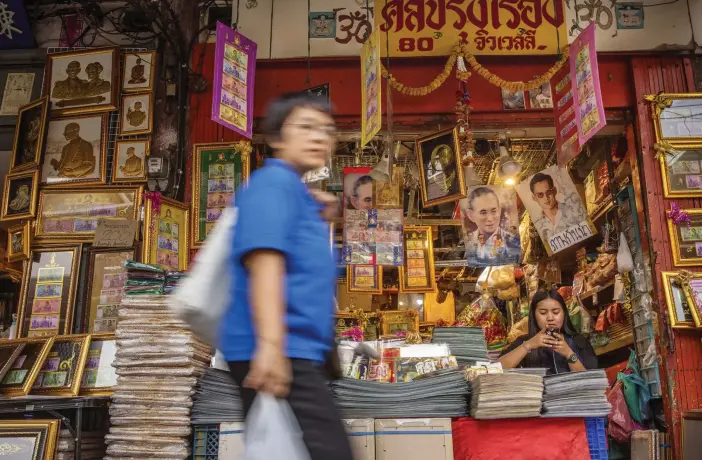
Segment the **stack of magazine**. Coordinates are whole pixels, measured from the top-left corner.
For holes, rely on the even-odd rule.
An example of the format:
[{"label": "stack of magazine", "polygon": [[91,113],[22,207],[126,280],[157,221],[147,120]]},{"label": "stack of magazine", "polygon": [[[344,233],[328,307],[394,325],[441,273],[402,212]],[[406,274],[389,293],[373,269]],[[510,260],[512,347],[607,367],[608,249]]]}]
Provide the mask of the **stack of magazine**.
[{"label": "stack of magazine", "polygon": [[191,418],[193,424],[219,424],[225,422],[240,422],[244,420],[243,407],[236,384],[227,371],[214,368],[208,368],[199,383],[194,399]]},{"label": "stack of magazine", "polygon": [[431,374],[426,374],[410,382],[402,383],[386,383],[346,378],[333,383],[332,388],[335,400],[345,418],[397,418],[422,416],[442,418],[466,416],[468,411],[467,397],[471,388],[459,369],[445,369]]},{"label": "stack of magazine", "polygon": [[471,416],[477,419],[495,419],[539,417],[541,412],[543,389],[543,377],[539,375],[533,375],[514,372],[508,373],[494,373],[477,375],[471,382],[472,389],[471,410]]},{"label": "stack of magazine", "polygon": [[439,344],[448,344],[452,356],[456,357],[459,365],[466,365],[471,366],[480,361],[489,361],[488,358],[487,346],[482,327],[438,327],[434,329],[432,343]]},{"label": "stack of magazine", "polygon": [[571,372],[544,377],[543,417],[603,417],[609,414],[611,407],[606,398],[606,394],[609,384],[605,371],[601,369],[578,372]]}]

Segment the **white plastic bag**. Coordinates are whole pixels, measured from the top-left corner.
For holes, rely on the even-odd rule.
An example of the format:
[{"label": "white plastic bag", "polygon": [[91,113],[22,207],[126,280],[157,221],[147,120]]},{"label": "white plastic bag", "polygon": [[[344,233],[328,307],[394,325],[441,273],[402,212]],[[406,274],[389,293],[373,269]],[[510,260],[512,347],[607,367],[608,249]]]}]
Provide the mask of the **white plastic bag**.
[{"label": "white plastic bag", "polygon": [[620,235],[619,243],[619,247],[617,257],[617,264],[618,272],[622,274],[630,272],[634,269],[634,263],[627,240],[623,232]]},{"label": "white plastic bag", "polygon": [[271,395],[259,393],[254,402],[246,422],[245,445],[245,460],[311,460],[302,438],[302,433],[289,405],[284,399],[278,399]]},{"label": "white plastic bag", "polygon": [[182,320],[188,323],[192,331],[203,341],[211,346],[216,347],[221,319],[231,303],[230,292],[230,287],[233,280],[229,262],[236,222],[236,208],[226,208],[207,239],[203,248],[198,252],[193,265],[185,279],[170,298],[170,307]]}]

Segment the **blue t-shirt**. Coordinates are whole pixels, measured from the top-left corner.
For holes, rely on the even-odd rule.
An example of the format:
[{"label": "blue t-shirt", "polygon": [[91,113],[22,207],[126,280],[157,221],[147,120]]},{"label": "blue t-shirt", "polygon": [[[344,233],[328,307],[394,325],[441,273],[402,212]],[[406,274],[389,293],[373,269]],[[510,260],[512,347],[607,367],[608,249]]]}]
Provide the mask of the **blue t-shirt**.
[{"label": "blue t-shirt", "polygon": [[238,210],[231,262],[235,279],[231,290],[233,302],[225,316],[220,333],[220,350],[228,361],[247,361],[251,359],[256,346],[256,336],[249,297],[249,275],[242,263],[242,257],[256,249],[270,249],[278,251],[285,256],[286,264],[285,292],[287,337],[287,357],[321,362],[332,348],[334,337],[333,321],[336,280],[336,267],[330,248],[330,226],[320,215],[321,206],[311,195],[299,175],[289,164],[277,159],[268,159],[263,167],[253,173],[246,188],[236,191],[236,206]]}]

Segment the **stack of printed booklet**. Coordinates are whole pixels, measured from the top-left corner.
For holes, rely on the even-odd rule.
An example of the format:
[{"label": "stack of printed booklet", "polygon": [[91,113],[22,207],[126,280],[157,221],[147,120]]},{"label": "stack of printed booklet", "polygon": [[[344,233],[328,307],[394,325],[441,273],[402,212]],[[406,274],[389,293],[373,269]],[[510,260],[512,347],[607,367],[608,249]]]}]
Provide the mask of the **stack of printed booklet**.
[{"label": "stack of printed booklet", "polygon": [[472,391],[471,408],[470,412],[471,416],[477,419],[494,419],[539,417],[541,412],[543,391],[543,376],[517,372],[509,372],[507,373],[487,373],[478,375],[471,380]]},{"label": "stack of printed booklet", "polygon": [[227,371],[215,368],[208,368],[199,383],[194,399],[191,417],[193,424],[217,424],[225,422],[239,422],[244,420],[243,407],[236,384]]},{"label": "stack of printed booklet", "polygon": [[544,384],[545,388],[543,401],[544,417],[603,417],[609,414],[611,407],[606,398],[606,391],[609,385],[605,371],[601,369],[578,372],[570,372],[557,375],[551,375],[544,378]]},{"label": "stack of printed booklet", "polygon": [[483,330],[481,327],[438,327],[434,329],[432,343],[439,344],[448,344],[452,356],[456,356],[459,366],[467,365],[470,366],[479,361],[489,361],[488,357],[487,346]]}]

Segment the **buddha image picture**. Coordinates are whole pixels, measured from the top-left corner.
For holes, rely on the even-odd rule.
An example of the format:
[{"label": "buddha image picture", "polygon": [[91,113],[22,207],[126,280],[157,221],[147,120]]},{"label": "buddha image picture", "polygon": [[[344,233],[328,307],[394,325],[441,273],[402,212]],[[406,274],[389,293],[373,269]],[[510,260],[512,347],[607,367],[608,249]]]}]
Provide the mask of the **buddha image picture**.
[{"label": "buddha image picture", "polygon": [[18,135],[15,141],[15,154],[13,167],[20,167],[29,163],[37,162],[40,154],[39,148],[39,144],[42,125],[42,105],[37,105],[21,112],[19,119],[19,130]]},{"label": "buddha image picture", "polygon": [[151,52],[143,53],[127,53],[124,57],[123,82],[123,89],[129,91],[147,90],[151,89],[152,71],[154,64],[155,54]]},{"label": "buddha image picture", "polygon": [[50,97],[54,107],[63,108],[74,108],[108,103],[112,100],[113,86],[112,82],[113,62],[113,50],[88,54],[57,55],[51,59],[51,87]]},{"label": "buddha image picture", "polygon": [[10,179],[9,182],[6,206],[6,216],[21,216],[29,213],[31,208],[33,179],[30,177],[17,177],[19,178]]},{"label": "buddha image picture", "polygon": [[99,179],[101,174],[103,122],[105,117],[99,115],[92,116],[53,120],[49,122],[46,144],[44,163],[42,169],[41,183],[52,184],[77,180]]},{"label": "buddha image picture", "polygon": [[142,180],[146,178],[145,163],[146,152],[148,148],[146,141],[133,141],[131,142],[117,142],[116,170],[114,176],[115,179],[124,181],[137,180]]},{"label": "buddha image picture", "polygon": [[150,96],[147,94],[137,94],[139,95],[124,96],[122,102],[120,133],[124,134],[149,132],[151,127],[151,118]]}]

